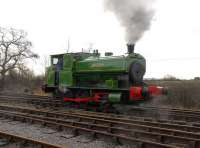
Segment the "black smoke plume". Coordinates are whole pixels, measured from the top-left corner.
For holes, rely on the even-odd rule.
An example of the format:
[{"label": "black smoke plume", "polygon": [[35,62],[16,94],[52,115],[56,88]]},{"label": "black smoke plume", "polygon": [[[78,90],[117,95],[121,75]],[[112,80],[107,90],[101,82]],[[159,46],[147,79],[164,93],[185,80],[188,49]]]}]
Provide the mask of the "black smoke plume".
[{"label": "black smoke plume", "polygon": [[104,5],[105,9],[111,11],[115,14],[121,25],[125,28],[126,36],[126,41],[129,43],[136,43],[142,36],[145,31],[149,29],[151,25],[151,21],[154,15],[154,10],[152,6],[154,0],[104,0]]}]

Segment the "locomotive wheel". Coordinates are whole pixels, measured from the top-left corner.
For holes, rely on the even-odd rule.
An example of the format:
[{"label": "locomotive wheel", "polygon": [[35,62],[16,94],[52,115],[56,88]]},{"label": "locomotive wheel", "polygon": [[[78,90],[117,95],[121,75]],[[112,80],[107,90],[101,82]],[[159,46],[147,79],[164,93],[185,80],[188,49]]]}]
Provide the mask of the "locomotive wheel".
[{"label": "locomotive wheel", "polygon": [[143,77],[145,73],[145,69],[144,66],[137,62],[133,62],[130,67],[129,71],[129,75],[130,81],[134,84],[139,85],[143,83]]}]

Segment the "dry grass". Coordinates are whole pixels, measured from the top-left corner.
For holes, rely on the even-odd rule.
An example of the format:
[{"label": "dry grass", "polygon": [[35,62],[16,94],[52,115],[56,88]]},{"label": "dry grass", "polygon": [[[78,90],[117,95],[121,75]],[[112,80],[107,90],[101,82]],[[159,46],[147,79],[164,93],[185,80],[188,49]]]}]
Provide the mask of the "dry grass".
[{"label": "dry grass", "polygon": [[162,86],[168,87],[169,92],[168,93],[167,97],[164,99],[163,97],[163,101],[159,101],[161,102],[161,105],[177,107],[185,108],[198,109],[196,108],[200,109],[200,80],[179,80],[175,81],[149,81],[146,83],[151,84],[156,84]]}]

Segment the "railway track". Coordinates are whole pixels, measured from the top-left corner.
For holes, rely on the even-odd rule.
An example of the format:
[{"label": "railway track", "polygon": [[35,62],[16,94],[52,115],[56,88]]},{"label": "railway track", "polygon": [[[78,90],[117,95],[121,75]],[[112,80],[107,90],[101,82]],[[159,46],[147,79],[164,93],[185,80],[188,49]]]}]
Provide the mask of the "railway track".
[{"label": "railway track", "polygon": [[50,98],[50,96],[44,96],[31,94],[21,93],[16,93],[4,92],[0,92],[0,96],[9,96],[13,97],[12,96],[18,97],[22,97],[35,98],[39,98],[37,97],[42,98]]},{"label": "railway track", "polygon": [[72,129],[74,135],[80,134],[81,132],[85,132],[90,133],[93,138],[100,136],[105,136],[110,137],[117,142],[122,143],[132,143],[136,144],[136,146],[145,148],[146,147],[160,147],[173,148],[177,147],[200,148],[200,128],[194,126],[175,124],[150,121],[135,120],[131,119],[121,118],[119,119],[115,117],[107,119],[97,114],[92,117],[87,115],[69,112],[54,112],[46,110],[36,110],[24,108],[7,106],[0,106],[0,116],[5,118],[9,118],[15,120],[19,120],[24,122],[39,123],[45,125],[43,126],[55,127],[59,130],[65,129]]},{"label": "railway track", "polygon": [[64,106],[63,102],[59,99],[54,99],[51,97],[44,96],[32,95],[8,95],[0,94],[0,101],[3,102],[8,102],[27,103],[37,105],[44,107],[62,107]]},{"label": "railway track", "polygon": [[[17,135],[13,134],[5,133],[7,132],[0,131],[0,138],[4,138],[4,146],[7,145],[15,143],[18,143],[18,145],[20,141],[20,145],[24,145],[21,147],[24,147],[31,144],[32,145],[39,146],[45,148],[60,148],[62,147],[58,145],[54,145],[43,141],[36,140],[22,136]],[[2,144],[1,146],[3,146]]]},{"label": "railway track", "polygon": [[[51,110],[48,108],[44,108],[41,110],[32,109],[2,105],[0,105],[0,117],[9,118],[14,120],[18,120],[24,122],[37,123],[54,128],[56,127],[58,130],[67,129],[72,129],[72,131],[75,136],[81,133],[90,133],[92,138],[104,136],[112,138],[115,142],[120,143],[134,143],[137,147],[146,148],[152,147],[158,148],[162,147],[171,148],[181,147],[194,148],[200,148],[200,110],[196,110],[173,108],[144,107],[134,106],[132,108],[135,114],[131,115],[120,115],[104,113],[79,110],[70,109],[64,110]],[[22,102],[45,106],[64,107],[63,102],[59,100],[54,100],[50,97],[45,97],[30,95],[6,95],[0,94],[0,101],[7,101]],[[160,118],[161,116],[166,118]]]},{"label": "railway track", "polygon": [[189,122],[196,122],[196,121],[200,122],[200,110],[183,109],[177,108],[170,108],[156,107],[152,107],[146,106],[144,107],[135,106],[131,107],[131,112],[133,115],[140,116],[148,117],[150,115],[155,117],[156,118],[168,119],[175,120],[181,120]]},{"label": "railway track", "polygon": [[[164,119],[170,120],[183,121],[193,123],[200,126],[200,124],[197,123],[200,122],[200,110],[183,109],[177,108],[168,108],[152,107],[144,106],[146,107],[132,106],[131,106],[129,111],[128,111],[124,114],[131,115],[129,114],[136,116],[141,117],[141,116],[146,118],[149,117],[153,117],[154,119],[161,120],[166,120]],[[59,99],[53,99],[52,97],[44,96],[33,95],[21,94],[0,94],[0,101],[3,102],[21,102],[28,103],[36,105],[43,107],[54,107],[52,108],[59,107],[64,107],[67,105]]]}]

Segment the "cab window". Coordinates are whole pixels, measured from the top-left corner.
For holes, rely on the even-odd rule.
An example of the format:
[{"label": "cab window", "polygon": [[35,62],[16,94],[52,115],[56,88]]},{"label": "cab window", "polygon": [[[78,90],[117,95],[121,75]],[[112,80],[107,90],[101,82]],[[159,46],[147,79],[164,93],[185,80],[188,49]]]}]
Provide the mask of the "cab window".
[{"label": "cab window", "polygon": [[57,65],[58,63],[58,58],[53,58],[53,62],[52,60],[53,64],[53,65]]},{"label": "cab window", "polygon": [[63,57],[61,56],[54,56],[56,57],[52,57],[52,65],[57,69],[55,70],[59,71],[63,69]]}]

